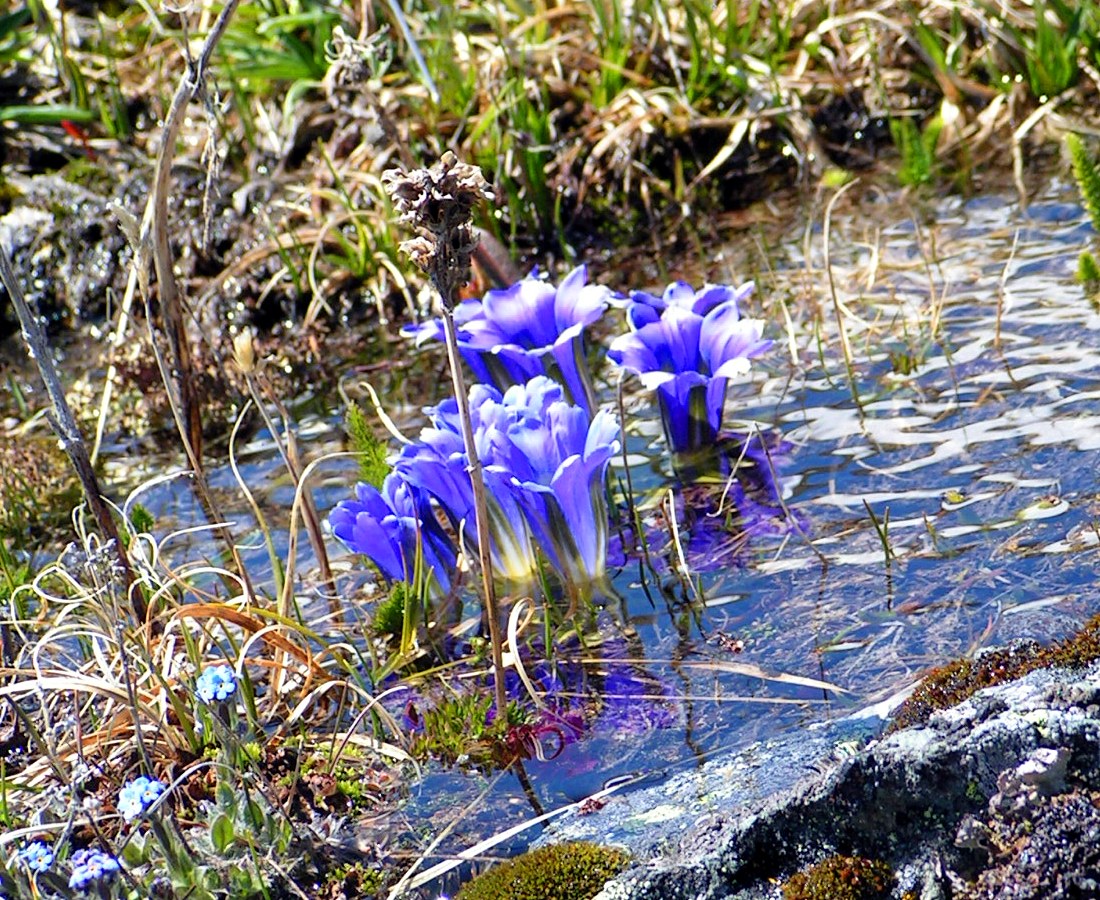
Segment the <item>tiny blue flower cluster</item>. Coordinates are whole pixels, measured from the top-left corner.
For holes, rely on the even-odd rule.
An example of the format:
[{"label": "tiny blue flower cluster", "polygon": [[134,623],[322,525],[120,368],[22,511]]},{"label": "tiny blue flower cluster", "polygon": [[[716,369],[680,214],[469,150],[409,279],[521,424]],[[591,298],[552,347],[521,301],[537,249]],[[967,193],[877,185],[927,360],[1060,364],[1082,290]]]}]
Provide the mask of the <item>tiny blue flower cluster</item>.
[{"label": "tiny blue flower cluster", "polygon": [[120,790],[117,803],[118,810],[125,820],[129,822],[139,817],[151,807],[166,789],[165,785],[158,780],[141,776],[127,784]]},{"label": "tiny blue flower cluster", "polygon": [[50,868],[54,860],[54,855],[51,849],[42,841],[33,841],[21,848],[17,853],[18,860],[33,872],[43,872]]},{"label": "tiny blue flower cluster", "polygon": [[72,858],[72,870],[69,881],[69,887],[79,891],[84,891],[109,883],[115,879],[120,871],[119,861],[114,857],[101,851],[84,849],[75,853]]},{"label": "tiny blue flower cluster", "polygon": [[196,694],[203,703],[210,705],[227,701],[237,690],[237,678],[233,667],[223,664],[216,666],[208,667],[203,670],[196,682]]}]

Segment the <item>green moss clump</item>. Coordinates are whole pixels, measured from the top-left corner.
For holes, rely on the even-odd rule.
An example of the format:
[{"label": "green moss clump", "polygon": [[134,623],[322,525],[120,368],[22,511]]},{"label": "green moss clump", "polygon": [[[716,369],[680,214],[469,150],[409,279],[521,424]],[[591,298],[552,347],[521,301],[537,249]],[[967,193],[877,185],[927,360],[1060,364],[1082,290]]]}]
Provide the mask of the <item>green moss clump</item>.
[{"label": "green moss clump", "polygon": [[1013,679],[1035,667],[1034,661],[1039,652],[1038,646],[1028,646],[999,650],[984,654],[978,660],[960,659],[932,669],[898,710],[889,731],[893,731],[923,723],[936,711],[953,707],[981,689]]},{"label": "green moss clump", "polygon": [[1050,667],[1080,668],[1100,658],[1100,614],[1088,620],[1076,635],[1048,647],[1030,644],[989,652],[975,660],[959,659],[932,670],[899,708],[887,733],[926,722],[933,712],[957,705],[981,689],[1013,680],[1039,668]]},{"label": "green moss clump", "polygon": [[1065,641],[1056,644],[1046,650],[1044,656],[1046,665],[1070,668],[1081,668],[1100,658],[1100,613],[1089,619],[1077,634]]},{"label": "green moss clump", "polygon": [[496,866],[464,885],[455,900],[568,900],[589,900],[601,890],[606,882],[626,866],[630,856],[623,851],[586,842],[571,842],[540,848]]},{"label": "green moss clump", "polygon": [[783,886],[784,900],[887,900],[897,880],[886,862],[838,855],[825,860],[806,871],[792,876]]},{"label": "green moss clump", "polygon": [[377,604],[372,621],[372,628],[377,635],[387,635],[400,639],[404,628],[405,608],[408,597],[408,585],[404,582],[395,582],[388,596]]}]

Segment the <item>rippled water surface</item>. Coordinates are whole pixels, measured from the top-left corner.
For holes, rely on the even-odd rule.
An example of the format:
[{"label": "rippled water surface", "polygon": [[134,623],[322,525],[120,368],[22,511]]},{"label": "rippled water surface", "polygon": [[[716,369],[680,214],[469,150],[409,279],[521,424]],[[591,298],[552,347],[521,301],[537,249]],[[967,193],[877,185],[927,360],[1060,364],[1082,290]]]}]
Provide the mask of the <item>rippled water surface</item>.
[{"label": "rippled water surface", "polygon": [[[873,196],[833,220],[830,253],[836,303],[829,288],[821,228],[794,227],[791,240],[774,247],[752,312],[767,316],[777,348],[748,382],[730,391],[731,426],[780,434],[790,448],[776,457],[790,516],[801,525],[748,541],[731,539],[688,563],[707,570],[694,582],[676,576],[679,560],[658,500],[669,484],[647,398],[627,396],[641,417],[630,426],[629,452],[653,458],[635,472],[635,488],[648,499],[653,566],[633,559],[614,575],[615,591],[596,620],[600,630],[646,661],[634,668],[650,692],[629,702],[639,714],[625,727],[606,710],[587,737],[550,762],[528,763],[529,790],[507,773],[483,799],[484,776],[435,773],[411,793],[402,815],[418,828],[434,816],[439,827],[466,803],[474,804],[439,850],[460,847],[533,814],[585,796],[618,774],[690,766],[710,753],[860,708],[904,689],[927,667],[987,645],[1022,637],[1050,640],[1066,634],[1097,608],[1098,506],[1095,474],[1100,461],[1100,317],[1073,280],[1077,253],[1095,237],[1070,193],[1053,191],[1023,212],[1011,194],[946,200],[913,211]],[[268,445],[260,440],[242,454],[253,486],[275,477],[259,498],[267,508],[285,510],[294,495]],[[314,456],[340,449],[339,412],[322,402],[305,416],[302,440]],[[399,372],[375,380],[398,422],[412,425],[423,398]],[[323,513],[347,494],[353,464],[330,462],[316,496]],[[194,513],[170,484],[142,498],[184,522]],[[753,666],[769,675],[821,680],[842,692],[742,674]],[[848,373],[837,323],[838,306],[854,364]],[[229,492],[235,484],[228,469],[214,479]]]}]

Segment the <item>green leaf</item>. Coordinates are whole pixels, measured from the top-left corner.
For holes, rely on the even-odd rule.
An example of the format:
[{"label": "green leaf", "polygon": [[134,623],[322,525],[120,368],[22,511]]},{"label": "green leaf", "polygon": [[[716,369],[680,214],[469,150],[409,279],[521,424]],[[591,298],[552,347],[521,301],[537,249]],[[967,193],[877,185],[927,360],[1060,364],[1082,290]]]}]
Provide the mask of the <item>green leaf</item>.
[{"label": "green leaf", "polygon": [[255,801],[250,800],[247,805],[245,811],[245,819],[253,830],[259,832],[267,825],[267,817],[261,805]]},{"label": "green leaf", "polygon": [[387,455],[387,445],[376,437],[368,424],[366,416],[361,407],[354,404],[348,408],[345,420],[345,425],[349,438],[351,449],[359,455],[360,475],[365,482],[379,489],[390,471],[390,467],[386,459]]},{"label": "green leaf", "polygon": [[0,39],[6,38],[11,34],[31,21],[32,17],[29,7],[26,6],[21,9],[11,13],[0,15]]},{"label": "green leaf", "polygon": [[79,123],[88,123],[97,120],[97,114],[93,111],[78,106],[58,105],[18,105],[14,106],[0,107],[0,122],[14,122],[19,124],[56,125],[64,121]]},{"label": "green leaf", "polygon": [[235,793],[230,785],[223,783],[219,783],[216,789],[216,799],[218,807],[225,812],[231,815],[235,814],[237,807],[237,798]]},{"label": "green leaf", "polygon": [[135,868],[143,864],[147,861],[146,854],[146,842],[144,836],[139,833],[134,835],[124,847],[121,856],[123,861],[131,868]]},{"label": "green leaf", "polygon": [[218,853],[223,853],[231,846],[235,839],[235,831],[233,821],[229,815],[221,812],[215,819],[211,827],[210,835],[212,844]]}]

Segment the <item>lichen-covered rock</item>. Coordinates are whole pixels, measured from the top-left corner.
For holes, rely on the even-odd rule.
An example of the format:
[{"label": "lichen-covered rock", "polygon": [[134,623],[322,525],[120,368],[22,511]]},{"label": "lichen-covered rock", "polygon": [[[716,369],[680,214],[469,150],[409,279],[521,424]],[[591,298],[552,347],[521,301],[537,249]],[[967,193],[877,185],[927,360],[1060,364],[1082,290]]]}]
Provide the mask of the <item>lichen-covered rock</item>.
[{"label": "lichen-covered rock", "polygon": [[955,895],[960,900],[1047,900],[1100,897],[1100,794],[1088,791],[1074,792],[1048,798],[1037,791],[1024,803],[1003,814],[994,812],[985,826],[986,838],[982,848],[989,854],[990,867]]},{"label": "lichen-covered rock", "polygon": [[[1069,900],[1099,895],[1100,817],[1092,803],[1100,789],[1100,663],[1085,664],[1084,644],[1094,640],[1092,622],[1080,642],[1062,647],[1072,668],[1038,669],[1016,680],[979,690],[951,709],[929,710],[927,721],[859,747],[849,744],[842,724],[755,746],[631,795],[610,798],[602,811],[554,826],[560,837],[622,840],[639,862],[605,886],[597,900],[779,900],[781,883],[821,859],[835,854],[885,860],[897,873],[898,885],[890,896],[929,899],[944,897]],[[792,775],[792,759],[804,774],[797,784],[777,785],[772,769]],[[655,808],[679,811],[645,827],[631,827]],[[817,755],[812,761],[805,756],[810,746]]]}]

